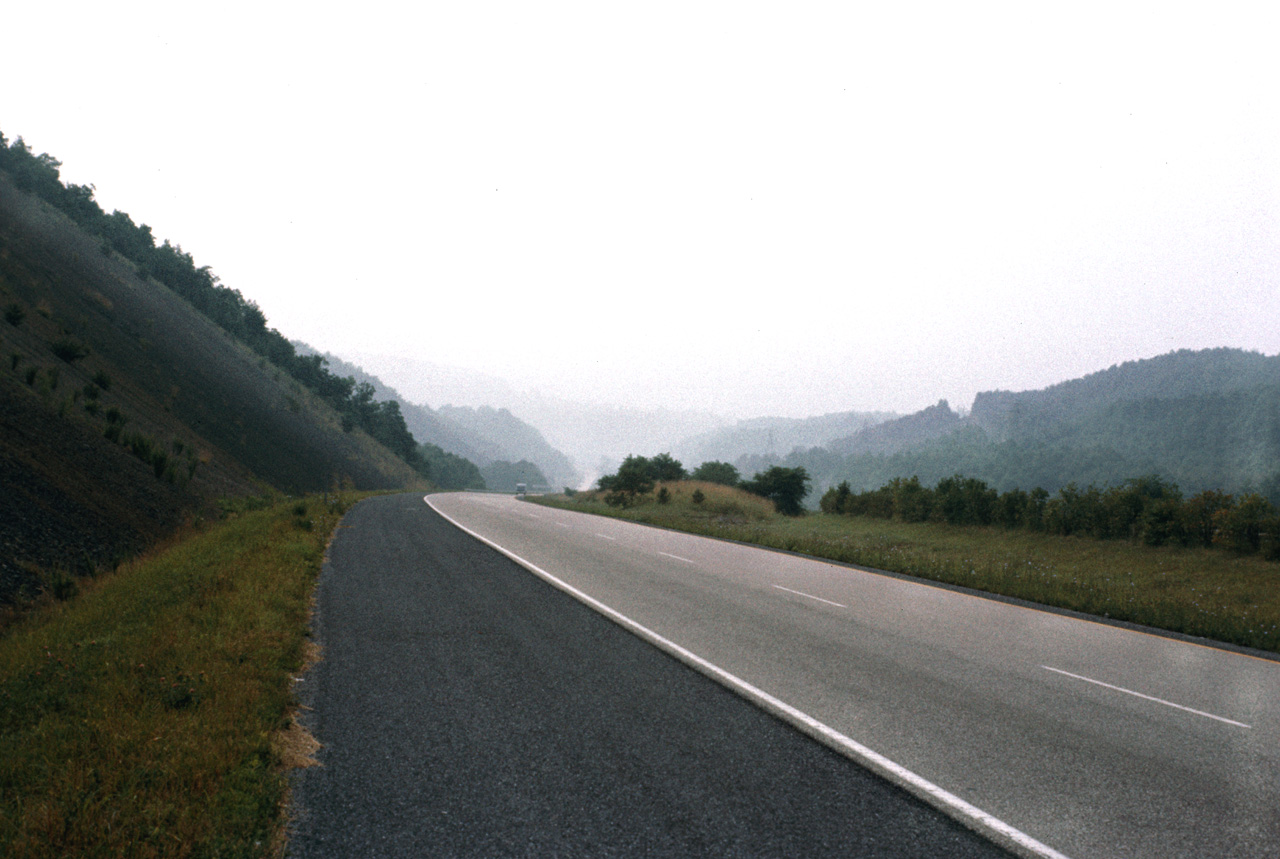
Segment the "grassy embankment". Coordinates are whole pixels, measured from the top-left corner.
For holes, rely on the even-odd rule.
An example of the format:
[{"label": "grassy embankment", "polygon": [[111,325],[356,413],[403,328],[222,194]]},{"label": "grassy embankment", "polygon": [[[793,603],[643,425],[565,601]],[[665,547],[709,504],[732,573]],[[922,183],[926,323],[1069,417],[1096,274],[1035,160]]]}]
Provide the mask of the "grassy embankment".
[{"label": "grassy embankment", "polygon": [[33,612],[0,635],[0,855],[14,857],[107,856],[260,856],[280,852],[286,782],[284,764],[301,732],[291,720],[292,678],[307,658],[310,599],[329,536],[349,499],[332,499],[242,505],[223,520],[96,579],[83,581],[80,595]]},{"label": "grassy embankment", "polygon": [[[1269,651],[1280,651],[1280,566],[1255,556],[1237,557],[1224,550],[1151,547],[1124,541],[1106,541],[1000,529],[923,524],[812,513],[796,518],[779,516],[767,501],[736,490],[705,483],[683,482],[667,485],[671,501],[661,505],[651,493],[627,508],[608,507],[598,493],[543,497],[541,503],[632,520],[713,537],[735,540],[965,586],[992,593]],[[705,496],[701,504],[691,501],[695,489]]]}]

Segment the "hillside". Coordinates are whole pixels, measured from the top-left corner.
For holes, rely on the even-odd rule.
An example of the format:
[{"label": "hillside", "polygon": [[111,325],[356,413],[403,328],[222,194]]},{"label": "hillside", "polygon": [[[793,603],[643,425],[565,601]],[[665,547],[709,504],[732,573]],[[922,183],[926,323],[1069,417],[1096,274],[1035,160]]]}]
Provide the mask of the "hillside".
[{"label": "hillside", "polygon": [[827,487],[846,480],[855,491],[873,489],[896,477],[918,476],[926,486],[957,473],[981,479],[999,490],[1043,488],[1053,493],[1067,484],[1107,486],[1152,473],[1174,482],[1187,494],[1213,488],[1233,493],[1258,491],[1280,502],[1280,357],[1228,349],[1178,352],[1124,364],[1041,390],[1014,393],[1001,390],[979,394],[969,415],[962,417],[943,402],[913,415],[874,426],[820,448],[780,457],[746,457],[737,464],[744,472],[777,462],[807,468],[819,495]]},{"label": "hillside", "polygon": [[[424,483],[412,466],[357,428],[323,398],[245,344],[112,247],[39,198],[18,188],[12,174],[0,169],[0,355],[0,471],[6,491],[0,499],[0,603],[46,588],[50,575],[91,571],[147,546],[220,498],[258,493],[269,487],[289,493],[326,489],[342,481],[361,489],[399,488]],[[385,419],[386,412],[366,403],[366,412]]]},{"label": "hillside", "polygon": [[450,425],[466,431],[484,443],[480,451],[482,467],[498,462],[516,463],[526,461],[533,464],[553,488],[578,485],[582,476],[567,456],[551,446],[537,429],[518,418],[506,408],[447,406],[438,409],[437,414]]},{"label": "hillside", "polygon": [[[334,371],[373,385],[378,397],[399,402],[406,424],[419,443],[434,445],[448,453],[469,460],[491,476],[505,475],[497,482],[504,486],[517,482],[505,477],[511,466],[523,461],[533,465],[540,478],[520,481],[541,484],[549,480],[552,487],[576,486],[582,477],[568,457],[548,443],[539,430],[514,415],[507,408],[446,406],[434,409],[424,404],[410,402],[396,390],[362,368],[326,352],[324,356]],[[294,341],[300,353],[314,353],[310,346]],[[492,481],[485,479],[490,488],[496,488]]]},{"label": "hillside", "polygon": [[485,440],[476,438],[466,431],[452,425],[428,406],[411,402],[397,390],[360,366],[327,352],[323,353],[300,341],[292,341],[299,354],[321,355],[332,371],[340,375],[354,378],[357,383],[368,383],[372,386],[378,399],[397,401],[407,426],[419,443],[435,445],[448,452],[467,459],[474,463],[483,464],[490,460],[480,451],[488,444]]}]

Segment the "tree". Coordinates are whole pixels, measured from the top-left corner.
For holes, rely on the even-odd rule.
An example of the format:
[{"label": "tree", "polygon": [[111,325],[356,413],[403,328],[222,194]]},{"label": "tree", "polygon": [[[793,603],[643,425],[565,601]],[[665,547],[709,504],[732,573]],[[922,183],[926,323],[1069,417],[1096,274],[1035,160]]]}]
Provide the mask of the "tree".
[{"label": "tree", "polygon": [[655,483],[650,474],[650,461],[646,457],[631,455],[626,458],[615,474],[600,478],[597,484],[599,488],[606,491],[605,501],[612,506],[630,506],[638,496],[651,492]]},{"label": "tree", "polygon": [[847,513],[852,495],[851,487],[847,481],[842,481],[838,486],[829,488],[820,501],[820,508],[824,513],[841,514]]},{"label": "tree", "polygon": [[691,476],[692,479],[728,486],[737,486],[741,479],[738,469],[730,463],[717,461],[704,462],[695,469]]},{"label": "tree", "polygon": [[922,484],[918,476],[913,475],[910,479],[896,478],[888,484],[891,493],[893,514],[896,518],[909,522],[924,522],[930,518],[934,504],[934,492]]},{"label": "tree", "polygon": [[666,482],[684,480],[688,475],[682,464],[668,453],[659,453],[648,461],[648,473],[651,480]]},{"label": "tree", "polygon": [[743,484],[741,487],[754,494],[767,498],[773,502],[776,510],[783,515],[798,516],[804,512],[801,503],[809,491],[809,477],[804,467],[790,468],[774,466],[767,470],[756,474],[752,480]]}]

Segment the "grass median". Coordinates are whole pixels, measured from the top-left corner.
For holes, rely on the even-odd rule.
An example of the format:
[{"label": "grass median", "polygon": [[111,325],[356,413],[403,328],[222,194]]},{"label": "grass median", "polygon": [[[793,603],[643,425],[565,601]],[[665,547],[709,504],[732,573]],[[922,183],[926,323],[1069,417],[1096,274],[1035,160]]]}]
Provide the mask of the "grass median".
[{"label": "grass median", "polygon": [[34,611],[0,635],[0,855],[13,857],[110,856],[262,856],[280,852],[286,782],[284,739],[291,724],[292,684],[306,654],[311,597],[327,541],[346,504],[329,497],[232,508],[226,518],[82,586],[76,597]]},{"label": "grass median", "polygon": [[800,517],[778,516],[766,501],[735,489],[688,481],[666,484],[668,502],[658,503],[656,492],[642,496],[629,507],[608,506],[599,492],[581,492],[571,496],[542,496],[537,501],[562,508],[613,516],[707,536],[738,541],[953,584],[1051,606],[1273,652],[1280,652],[1280,566],[1256,556],[1239,556],[1217,549],[1151,547],[1127,541],[1069,537],[990,527],[966,527],[809,513]]}]

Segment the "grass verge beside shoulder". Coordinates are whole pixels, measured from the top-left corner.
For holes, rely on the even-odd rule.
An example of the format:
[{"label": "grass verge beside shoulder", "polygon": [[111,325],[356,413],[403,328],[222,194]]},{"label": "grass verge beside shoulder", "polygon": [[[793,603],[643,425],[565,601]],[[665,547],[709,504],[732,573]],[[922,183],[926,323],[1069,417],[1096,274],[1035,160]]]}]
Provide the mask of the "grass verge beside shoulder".
[{"label": "grass verge beside shoulder", "polygon": [[90,584],[78,598],[40,610],[18,622],[0,638],[0,855],[15,857],[101,856],[260,856],[278,848],[286,781],[275,736],[289,724],[293,677],[303,663],[313,589],[329,536],[340,517],[342,508],[312,499],[230,514],[226,520]]}]

